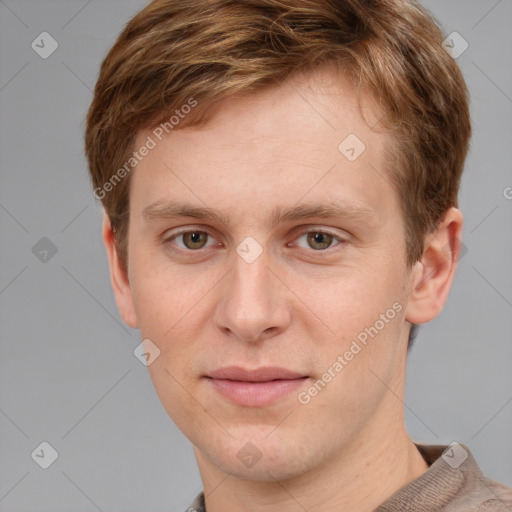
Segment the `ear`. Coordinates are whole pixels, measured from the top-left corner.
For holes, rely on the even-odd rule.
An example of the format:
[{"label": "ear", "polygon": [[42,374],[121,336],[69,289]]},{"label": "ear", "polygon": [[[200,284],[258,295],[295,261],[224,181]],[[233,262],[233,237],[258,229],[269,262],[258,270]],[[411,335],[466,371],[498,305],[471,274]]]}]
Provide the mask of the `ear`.
[{"label": "ear", "polygon": [[116,249],[115,238],[108,215],[104,213],[102,229],[102,236],[106,249],[109,262],[111,282],[118,307],[122,318],[127,325],[133,328],[138,328],[132,293],[127,273],[124,269]]},{"label": "ear", "polygon": [[461,240],[463,221],[462,213],[456,208],[449,208],[438,227],[435,231],[426,237],[423,255],[421,260],[415,263],[412,273],[412,290],[410,294],[405,317],[408,321],[414,324],[420,324],[425,323],[437,317],[443,308],[448,296],[454,277],[461,248]]}]

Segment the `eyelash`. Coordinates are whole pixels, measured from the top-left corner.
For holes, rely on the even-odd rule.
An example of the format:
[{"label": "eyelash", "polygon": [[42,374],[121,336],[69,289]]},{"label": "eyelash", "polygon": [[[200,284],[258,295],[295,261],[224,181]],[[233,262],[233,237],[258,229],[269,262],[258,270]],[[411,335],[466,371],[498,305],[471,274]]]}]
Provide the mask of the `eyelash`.
[{"label": "eyelash", "polygon": [[[301,247],[301,249],[306,250],[313,253],[313,254],[321,256],[327,253],[331,253],[337,250],[339,250],[342,245],[347,242],[347,240],[338,235],[327,230],[321,229],[311,229],[302,231],[295,237],[295,241],[304,236],[310,234],[319,234],[331,236],[333,238],[332,243],[336,241],[339,243],[330,246],[324,249],[318,249],[316,250],[309,247],[305,248]],[[338,249],[335,248],[338,247]]]},{"label": "eyelash", "polygon": [[[180,248],[176,249],[171,242],[175,239],[185,234],[197,232],[204,233],[210,238],[215,239],[211,233],[203,229],[187,229],[162,237],[162,244],[167,245],[169,250],[176,254],[193,253],[201,253],[205,248],[193,250],[194,249]],[[293,239],[296,240],[303,236],[311,233],[328,235],[333,237],[333,242],[337,240],[338,244],[322,249],[315,250],[309,247],[309,251],[320,255],[320,254],[328,252],[334,247],[337,247],[347,242],[345,238],[323,229],[313,229],[309,229],[301,232]]]}]

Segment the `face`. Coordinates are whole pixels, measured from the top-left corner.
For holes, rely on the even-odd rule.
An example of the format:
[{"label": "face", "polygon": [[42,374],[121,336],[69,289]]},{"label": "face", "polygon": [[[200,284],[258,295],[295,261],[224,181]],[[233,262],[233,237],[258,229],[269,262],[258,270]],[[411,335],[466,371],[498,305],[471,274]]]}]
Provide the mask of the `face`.
[{"label": "face", "polygon": [[343,452],[348,456],[364,437],[386,435],[401,418],[400,403],[389,390],[403,385],[408,328],[405,316],[412,275],[406,266],[404,228],[398,197],[387,176],[383,155],[388,136],[370,128],[382,115],[369,98],[362,96],[362,117],[355,91],[340,77],[327,70],[310,77],[298,76],[283,86],[248,96],[225,99],[207,127],[174,130],[160,140],[150,131],[139,133],[135,147],[142,146],[150,135],[157,143],[136,167],[131,177],[127,285],[122,313],[161,353],[148,368],[159,398],[172,419],[195,446],[199,458],[235,476],[262,480],[290,478],[325,464]]}]

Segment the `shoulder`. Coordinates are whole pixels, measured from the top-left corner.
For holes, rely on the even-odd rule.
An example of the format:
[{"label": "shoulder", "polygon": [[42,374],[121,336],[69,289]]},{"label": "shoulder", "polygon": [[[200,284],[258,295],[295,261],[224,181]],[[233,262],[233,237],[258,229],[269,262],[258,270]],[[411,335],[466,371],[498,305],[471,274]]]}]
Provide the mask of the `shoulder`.
[{"label": "shoulder", "polygon": [[449,446],[441,445],[427,445],[415,443],[428,466],[426,471],[397,492],[378,508],[376,512],[429,512],[433,511],[444,512],[503,512],[512,511],[512,489],[488,478],[482,473],[468,447],[458,443],[453,443]]},{"label": "shoulder", "polygon": [[512,489],[500,483],[481,477],[481,486],[475,494],[474,499],[476,502],[470,510],[476,512],[501,512],[512,511]]},{"label": "shoulder", "polygon": [[446,500],[438,510],[445,512],[501,512],[512,511],[512,489],[488,478],[483,474],[468,447],[458,443],[453,443],[448,446],[438,446],[416,445],[430,466],[425,475],[431,474],[431,482],[436,482],[438,491],[448,484],[451,492],[446,494]]}]

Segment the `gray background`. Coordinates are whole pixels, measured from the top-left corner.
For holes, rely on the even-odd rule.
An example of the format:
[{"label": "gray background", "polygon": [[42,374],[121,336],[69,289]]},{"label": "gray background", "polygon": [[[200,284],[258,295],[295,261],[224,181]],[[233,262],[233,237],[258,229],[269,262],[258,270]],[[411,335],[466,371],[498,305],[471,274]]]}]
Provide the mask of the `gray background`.
[{"label": "gray background", "polygon": [[[140,342],[139,333],[124,326],[118,314],[109,283],[107,262],[100,238],[101,209],[92,197],[82,147],[84,119],[101,60],[128,19],[147,2],[140,0],[97,1],[0,0],[0,229],[0,511],[182,511],[202,488],[191,446],[168,418],[155,393],[146,368],[132,354]],[[470,45],[458,59],[471,89],[474,136],[461,190],[461,208],[465,216],[464,241],[469,251],[462,259],[446,308],[439,318],[420,330],[409,361],[406,407],[408,429],[415,440],[436,443],[462,442],[469,445],[487,476],[512,486],[512,235],[512,202],[504,193],[512,184],[512,133],[511,0],[431,0],[423,2],[441,21],[447,34],[457,30]],[[60,455],[46,471],[38,466],[30,455],[43,440],[49,442]],[[48,59],[42,59],[31,47],[31,43],[42,31],[48,31],[60,46]],[[42,253],[32,249],[43,236],[50,239],[58,251],[41,262]]]}]

